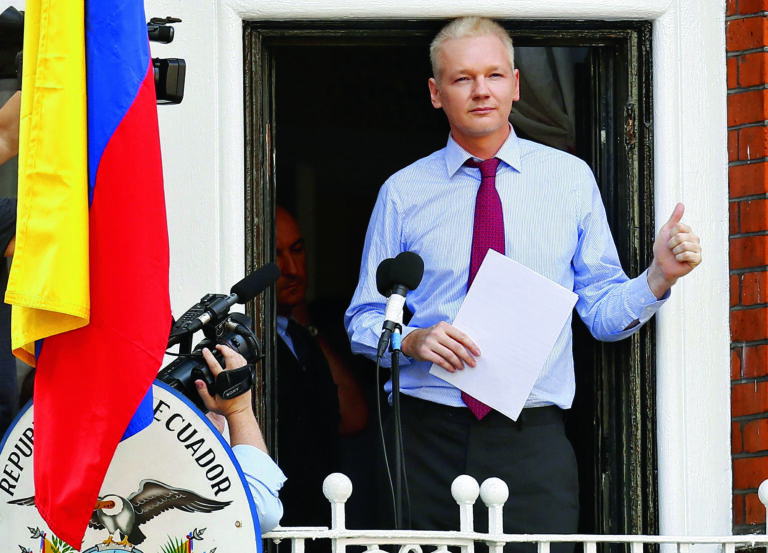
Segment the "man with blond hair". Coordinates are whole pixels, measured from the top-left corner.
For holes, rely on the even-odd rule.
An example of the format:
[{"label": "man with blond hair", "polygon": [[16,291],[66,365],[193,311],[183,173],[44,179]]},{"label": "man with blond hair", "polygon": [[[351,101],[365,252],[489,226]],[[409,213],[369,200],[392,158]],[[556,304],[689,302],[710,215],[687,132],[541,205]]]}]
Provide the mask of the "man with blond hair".
[{"label": "man with blond hair", "polygon": [[[450,373],[474,365],[481,351],[471,337],[451,324],[487,250],[492,248],[578,294],[576,310],[597,340],[616,341],[634,333],[660,308],[677,279],[689,273],[702,260],[699,239],[681,220],[684,206],[678,203],[653,245],[654,259],[647,270],[632,280],[622,271],[594,176],[585,162],[564,152],[518,138],[508,120],[513,103],[520,98],[518,70],[514,68],[512,41],[502,27],[488,19],[472,17],[454,20],[441,30],[430,47],[434,73],[428,85],[433,106],[444,110],[451,130],[446,147],[396,173],[382,186],[369,225],[362,259],[360,280],[345,319],[354,351],[374,357],[384,314],[384,299],[376,289],[377,264],[408,249],[422,256],[426,270],[421,284],[407,295],[407,304],[414,317],[403,327],[400,366],[403,444],[409,499],[406,517],[418,529],[456,529],[459,514],[448,493],[453,478],[468,473],[480,481],[492,476],[504,479],[511,492],[504,509],[504,530],[508,533],[575,533],[578,526],[578,478],[574,452],[564,433],[564,412],[571,407],[575,390],[570,319],[564,326],[516,422],[429,373],[433,362]],[[476,506],[475,524],[482,530],[487,519]],[[511,545],[510,550],[526,550],[526,546]]]}]

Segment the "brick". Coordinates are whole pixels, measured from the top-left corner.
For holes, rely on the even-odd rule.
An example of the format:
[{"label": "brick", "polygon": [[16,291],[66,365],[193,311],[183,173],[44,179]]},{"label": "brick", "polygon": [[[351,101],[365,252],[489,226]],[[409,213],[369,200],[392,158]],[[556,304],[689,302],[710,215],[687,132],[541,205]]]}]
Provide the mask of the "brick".
[{"label": "brick", "polygon": [[768,306],[755,309],[733,310],[730,317],[731,327],[731,337],[732,341],[741,342],[746,342],[760,340],[764,339],[768,330]]},{"label": "brick", "polygon": [[741,92],[732,93],[728,95],[728,111],[727,118],[729,127],[753,123],[764,122],[768,118],[768,114],[766,110],[768,103],[768,89],[762,89],[760,90],[749,90]]},{"label": "brick", "polygon": [[740,202],[729,202],[729,235],[733,236],[734,235],[740,233],[740,220],[739,216]]},{"label": "brick", "polygon": [[751,233],[768,231],[768,200],[764,199],[755,199],[741,202],[740,209],[740,229],[742,233]]},{"label": "brick", "polygon": [[740,285],[741,281],[741,275],[730,275],[729,278],[730,302],[731,307],[735,306],[740,305],[741,293],[741,289]]},{"label": "brick", "polygon": [[729,161],[739,161],[739,130],[729,130],[728,135],[728,147]]},{"label": "brick", "polygon": [[739,69],[740,58],[732,57],[727,59],[727,85],[728,89],[735,89],[739,87],[739,77],[738,73]]},{"label": "brick", "polygon": [[735,494],[733,497],[733,522],[734,526],[744,525],[746,519],[745,498],[745,494]]},{"label": "brick", "polygon": [[766,157],[768,154],[768,127],[763,125],[758,126],[748,127],[739,130],[739,160],[744,161],[749,161]]},{"label": "brick", "polygon": [[748,458],[738,458],[733,460],[733,482],[735,490],[748,490],[757,489],[760,484],[768,477],[768,457],[752,457]]},{"label": "brick", "polygon": [[743,378],[756,378],[768,376],[768,345],[751,345],[744,347],[741,356],[741,372]]},{"label": "brick", "polygon": [[730,266],[732,270],[763,267],[768,264],[768,237],[763,235],[758,236],[740,237],[730,239],[729,257],[730,259]]},{"label": "brick", "polygon": [[740,282],[741,291],[740,304],[746,306],[750,306],[768,303],[768,274],[764,271],[756,271],[741,275]]},{"label": "brick", "polygon": [[[729,62],[733,59],[737,59],[737,78],[738,86],[743,87],[750,87],[762,85],[768,83],[768,52],[760,52],[756,53],[745,54],[736,58],[729,58]],[[729,85],[729,88],[736,88]],[[729,83],[731,82],[729,77]]]},{"label": "brick", "polygon": [[[763,524],[766,520],[766,507],[759,499],[757,493],[745,494],[745,520],[746,524],[753,524],[751,525]],[[768,464],[768,457],[763,461]]]},{"label": "brick", "polygon": [[736,384],[732,384],[732,415],[736,417],[760,414],[768,412],[768,382],[748,382],[750,383]]},{"label": "brick", "polygon": [[741,424],[737,422],[732,422],[732,454],[737,454],[743,452],[743,442],[742,437]]},{"label": "brick", "polygon": [[[745,165],[738,165],[729,167],[729,186],[731,198],[768,193],[768,162],[758,162]],[[730,134],[729,136],[729,153],[730,151]]]},{"label": "brick", "polygon": [[[755,453],[768,450],[768,418],[750,421],[744,424],[742,429],[743,443],[743,451],[751,453]],[[768,462],[768,457],[765,461]]]},{"label": "brick", "polygon": [[727,51],[732,52],[760,48],[766,44],[766,29],[768,21],[765,17],[759,16],[745,18],[728,21],[726,27],[726,35]]},{"label": "brick", "polygon": [[746,15],[753,14],[761,12],[768,10],[768,0],[738,0],[738,13],[742,15]]},{"label": "brick", "polygon": [[742,378],[742,372],[741,368],[742,364],[742,348],[731,349],[731,380],[736,380]]}]

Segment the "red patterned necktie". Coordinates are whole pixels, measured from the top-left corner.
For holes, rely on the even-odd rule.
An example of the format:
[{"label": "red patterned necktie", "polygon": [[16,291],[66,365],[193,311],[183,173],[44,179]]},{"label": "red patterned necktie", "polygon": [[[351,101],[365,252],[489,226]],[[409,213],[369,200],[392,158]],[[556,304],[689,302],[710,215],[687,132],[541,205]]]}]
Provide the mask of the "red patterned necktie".
[{"label": "red patterned necktie", "polygon": [[[470,159],[465,162],[466,166],[479,168],[481,175],[481,183],[476,197],[470,267],[467,289],[471,286],[477,272],[489,249],[492,249],[500,253],[505,254],[504,220],[501,201],[495,185],[496,173],[500,160],[496,157],[480,162]],[[491,411],[490,407],[462,391],[461,398],[477,419],[482,419]]]}]

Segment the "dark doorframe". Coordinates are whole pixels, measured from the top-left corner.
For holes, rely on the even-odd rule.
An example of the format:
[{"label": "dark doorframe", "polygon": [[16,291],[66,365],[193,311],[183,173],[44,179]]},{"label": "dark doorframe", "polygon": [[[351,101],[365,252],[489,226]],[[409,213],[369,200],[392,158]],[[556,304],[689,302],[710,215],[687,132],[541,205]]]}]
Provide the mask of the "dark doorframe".
[{"label": "dark doorframe", "polygon": [[[314,209],[327,218],[312,231],[339,233],[338,223],[349,229],[336,241],[348,259],[315,264],[336,272],[335,284],[354,287],[364,232],[374,197],[385,177],[419,157],[444,146],[447,129],[444,118],[429,106],[426,91],[427,46],[443,21],[245,22],[244,29],[246,139],[246,263],[249,271],[274,258],[274,207],[278,199],[290,203],[295,185],[286,152],[311,150],[320,141],[332,143],[339,156],[360,155],[373,142],[366,176],[354,186],[342,184],[337,192],[323,179],[323,205]],[[650,261],[654,229],[653,220],[651,26],[649,22],[617,22],[504,21],[518,46],[576,46],[589,48],[588,63],[578,82],[585,92],[579,105],[577,154],[591,165],[598,181],[623,266],[630,276],[638,275]],[[569,418],[569,432],[579,458],[582,493],[582,531],[593,533],[658,533],[654,328],[651,323],[630,339],[611,344],[595,342],[579,321],[573,323],[578,394]],[[273,410],[275,341],[274,321],[274,298],[268,293],[254,309],[266,349],[264,380],[257,384],[264,427],[271,444],[278,426]],[[322,97],[337,97],[356,112],[352,118],[338,116],[334,102],[320,109],[311,102]],[[353,196],[358,213],[332,211],[336,194]],[[404,112],[412,125],[399,139],[388,125]],[[426,73],[417,77],[424,85],[411,85],[410,66]],[[330,169],[327,165],[317,168],[317,176]]]}]

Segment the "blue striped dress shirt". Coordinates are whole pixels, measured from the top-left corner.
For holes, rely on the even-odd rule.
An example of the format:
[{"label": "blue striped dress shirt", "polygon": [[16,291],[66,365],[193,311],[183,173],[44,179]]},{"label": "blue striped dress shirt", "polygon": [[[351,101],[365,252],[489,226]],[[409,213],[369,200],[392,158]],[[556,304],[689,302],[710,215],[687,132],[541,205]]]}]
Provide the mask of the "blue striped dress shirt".
[{"label": "blue striped dress shirt", "polygon": [[[645,324],[665,301],[656,299],[648,286],[645,273],[630,280],[621,267],[597,186],[589,166],[578,158],[558,150],[516,137],[514,130],[496,155],[501,160],[495,181],[503,206],[507,256],[578,294],[576,310],[597,340],[616,341],[638,331],[640,323],[625,331],[635,320]],[[386,299],[376,291],[376,271],[380,262],[403,251],[414,251],[423,258],[425,269],[422,283],[407,295],[407,305],[414,315],[408,326],[403,326],[403,338],[415,328],[426,328],[441,321],[452,322],[466,294],[476,193],[480,184],[480,170],[462,165],[470,156],[450,136],[446,147],[392,175],[380,190],[366,234],[359,283],[344,319],[354,352],[374,359],[382,326]],[[570,317],[556,342],[527,401],[526,407],[553,405],[570,408],[575,391]],[[401,393],[451,406],[463,406],[459,389],[428,373],[432,364],[400,356]],[[385,355],[381,365],[390,366],[389,355]]]}]

